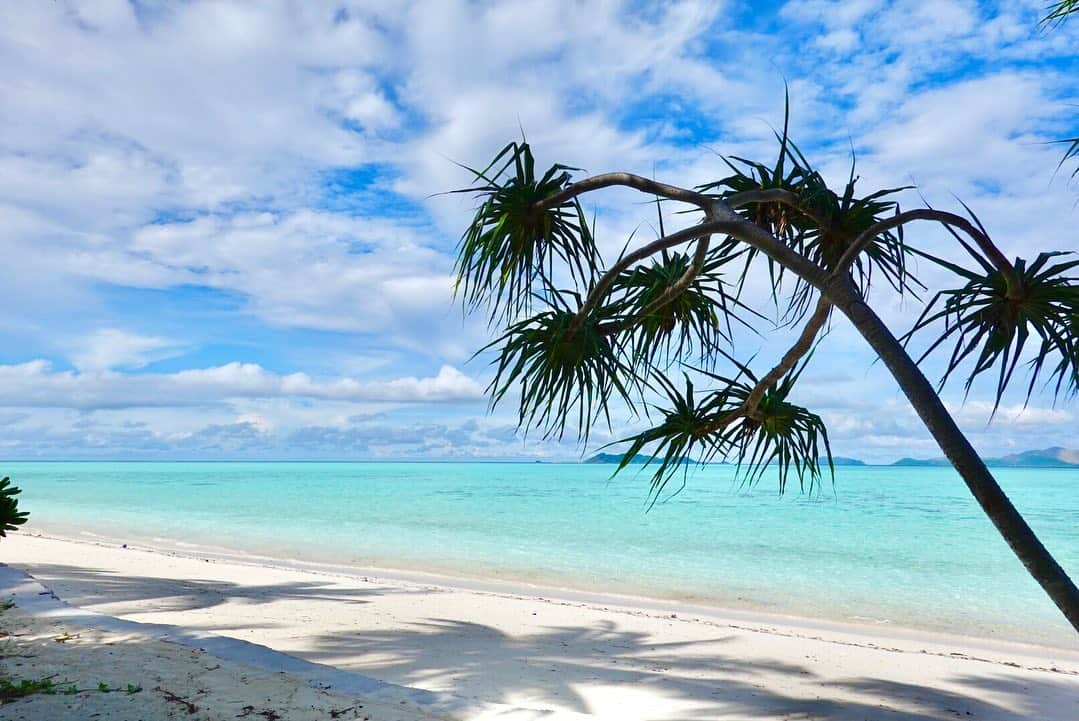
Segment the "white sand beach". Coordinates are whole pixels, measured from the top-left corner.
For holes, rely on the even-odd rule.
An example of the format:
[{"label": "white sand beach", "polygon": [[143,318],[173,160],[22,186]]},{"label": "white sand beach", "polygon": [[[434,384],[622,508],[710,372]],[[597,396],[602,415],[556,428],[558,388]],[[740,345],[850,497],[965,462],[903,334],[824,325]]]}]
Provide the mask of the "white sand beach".
[{"label": "white sand beach", "polygon": [[204,651],[136,634],[107,631],[27,614],[14,607],[0,614],[0,670],[17,679],[51,679],[55,692],[33,694],[0,706],[0,718],[12,721],[58,721],[90,719],[157,721],[179,718],[213,721],[249,718],[253,721],[311,721],[329,719],[380,721],[433,721],[444,717],[410,705],[342,694],[312,686],[294,676],[223,661]]},{"label": "white sand beach", "polygon": [[[856,626],[619,597],[608,598],[494,582],[475,582],[385,571],[290,566],[286,563],[21,534],[0,541],[0,562],[25,570],[71,605],[139,623],[172,625],[260,644],[308,661],[335,666],[394,684],[448,694],[469,701],[451,716],[464,719],[487,703],[534,710],[537,718],[649,719],[828,719],[860,721],[948,719],[1073,721],[1079,717],[1079,649],[1030,646],[935,635],[881,626]],[[190,699],[207,683],[184,664],[214,665],[185,648],[159,641],[137,647],[116,643],[110,652],[124,661],[106,681],[128,684],[141,668],[156,678],[167,677],[171,692]],[[341,701],[332,689],[303,702],[324,714],[285,716],[281,718],[328,718],[329,709]],[[42,639],[60,630],[26,618],[31,639]],[[198,703],[206,709],[240,696],[217,690]],[[232,669],[212,682],[215,689],[230,686],[244,671]],[[282,693],[295,692],[303,682],[292,678],[278,686]],[[39,642],[54,656],[68,644]],[[137,698],[106,693],[110,704]],[[66,718],[25,713],[20,719]]]}]

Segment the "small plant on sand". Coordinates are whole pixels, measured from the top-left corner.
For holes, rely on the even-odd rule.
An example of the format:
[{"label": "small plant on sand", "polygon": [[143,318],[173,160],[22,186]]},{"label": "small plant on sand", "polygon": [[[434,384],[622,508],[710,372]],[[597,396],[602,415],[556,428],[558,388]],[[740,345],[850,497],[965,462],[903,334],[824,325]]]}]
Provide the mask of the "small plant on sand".
[{"label": "small plant on sand", "polygon": [[44,694],[48,695],[63,694],[67,695],[74,694],[79,692],[74,683],[69,681],[57,682],[53,681],[53,677],[47,677],[39,679],[25,679],[17,680],[0,677],[0,704],[7,703],[26,696],[37,694]]},{"label": "small plant on sand", "polygon": [[[730,175],[695,187],[681,187],[621,171],[577,179],[573,168],[557,163],[542,173],[527,142],[510,143],[459,192],[474,194],[478,207],[459,245],[457,293],[468,311],[481,311],[495,329],[496,339],[482,350],[493,353],[494,378],[488,389],[492,405],[513,398],[521,427],[561,439],[567,430],[586,443],[594,423],[611,424],[612,411],[640,417],[644,429],[630,437],[619,471],[641,450],[651,455],[653,502],[677,473],[685,481],[686,458],[735,461],[740,478],[753,485],[773,466],[782,491],[789,480],[811,488],[834,471],[824,419],[797,403],[796,387],[834,317],[843,317],[878,356],[1002,538],[1079,632],[1079,590],[1031,529],[958,426],[937,393],[946,382],[960,376],[966,389],[986,377],[997,405],[1024,366],[1026,398],[1042,387],[1053,397],[1079,393],[1079,261],[1058,252],[1033,253],[1031,259],[1006,257],[969,209],[962,215],[930,208],[900,209],[899,188],[863,189],[852,168],[847,182],[833,187],[791,140],[786,119],[772,160],[724,158]],[[580,201],[590,193],[615,186],[641,192],[659,207],[676,206],[684,227],[669,233],[661,210],[653,241],[627,241],[620,255],[605,261]],[[788,350],[771,366],[736,356],[736,337],[785,331],[794,338]],[[893,333],[873,307],[889,307],[896,299],[922,303],[923,313],[905,332]],[[917,244],[907,226],[930,223],[950,234],[949,243]],[[931,292],[912,273],[915,259],[949,279]],[[936,385],[923,374],[922,361],[943,352],[942,377]]]},{"label": "small plant on sand", "polygon": [[29,514],[18,510],[18,501],[16,497],[22,490],[10,484],[10,478],[5,476],[0,481],[0,538],[5,537],[8,531],[13,531],[26,522]]},{"label": "small plant on sand", "polygon": [[18,680],[0,677],[0,704],[7,703],[23,697],[36,694],[53,695],[71,695],[90,692],[109,693],[120,693],[131,695],[143,691],[142,687],[134,684],[127,684],[125,688],[113,687],[103,682],[97,684],[96,688],[90,688],[80,689],[74,681],[54,681],[52,676],[37,679],[22,679]]}]

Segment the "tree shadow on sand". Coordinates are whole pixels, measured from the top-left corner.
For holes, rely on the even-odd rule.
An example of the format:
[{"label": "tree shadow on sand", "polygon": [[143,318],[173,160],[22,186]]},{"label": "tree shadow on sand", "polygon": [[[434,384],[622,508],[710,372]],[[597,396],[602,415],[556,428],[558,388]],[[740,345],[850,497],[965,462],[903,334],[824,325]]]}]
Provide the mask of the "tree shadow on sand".
[{"label": "tree shadow on sand", "polygon": [[387,593],[400,594],[410,591],[365,582],[361,585],[343,588],[339,580],[320,582],[309,581],[272,584],[244,584],[219,580],[162,578],[124,575],[105,570],[52,564],[18,564],[72,606],[91,607],[101,604],[120,605],[126,603],[139,604],[138,612],[177,612],[206,609],[230,602],[261,604],[284,600],[306,601],[326,601],[351,604],[366,604],[370,597]]},{"label": "tree shadow on sand", "polygon": [[[621,628],[610,620],[589,626],[547,627],[541,632],[513,637],[491,626],[448,619],[430,619],[407,630],[368,631],[315,638],[316,651],[304,655],[311,660],[340,665],[396,683],[446,691],[470,698],[483,691],[486,700],[511,704],[527,698],[529,706],[562,708],[586,714],[599,711],[585,689],[591,686],[607,688],[605,710],[610,711],[610,698],[624,688],[626,718],[634,718],[632,694],[643,689],[669,701],[670,712],[655,719],[682,720],[772,718],[841,721],[935,721],[941,719],[1070,721],[1079,717],[1079,679],[1068,676],[1022,679],[987,672],[946,679],[955,692],[870,678],[823,680],[800,664],[760,657],[746,658],[723,651],[731,636],[698,641],[655,643],[651,635]],[[777,691],[793,680],[803,688],[796,696]],[[856,700],[845,703],[828,698],[839,689]]]},{"label": "tree shadow on sand", "polygon": [[[820,678],[810,666],[757,653],[720,627],[713,638],[656,642],[656,636],[621,626],[612,618],[588,624],[542,626],[529,633],[511,635],[494,626],[446,618],[429,618],[407,626],[351,632],[341,631],[305,638],[301,649],[290,652],[308,660],[338,666],[390,682],[495,702],[572,710],[580,713],[613,712],[625,718],[648,718],[655,721],[702,721],[706,719],[809,719],[835,721],[938,721],[942,719],[1072,721],[1079,718],[1079,678],[1071,675],[1012,671],[995,664],[964,660],[962,670],[927,687],[873,676]],[[206,609],[230,602],[264,604],[282,600],[310,604],[310,614],[331,613],[337,604],[369,604],[379,596],[429,595],[437,589],[384,586],[359,580],[345,586],[341,579],[249,585],[219,580],[183,580],[122,575],[96,569],[40,564],[25,568],[72,605],[88,607],[107,605],[108,613],[124,615],[123,603],[131,603],[131,612],[179,612]],[[644,715],[634,705],[644,692],[665,701],[662,712]],[[896,666],[919,663],[909,654],[896,653]],[[238,626],[221,627],[226,636]],[[821,646],[811,653],[831,652]]]}]

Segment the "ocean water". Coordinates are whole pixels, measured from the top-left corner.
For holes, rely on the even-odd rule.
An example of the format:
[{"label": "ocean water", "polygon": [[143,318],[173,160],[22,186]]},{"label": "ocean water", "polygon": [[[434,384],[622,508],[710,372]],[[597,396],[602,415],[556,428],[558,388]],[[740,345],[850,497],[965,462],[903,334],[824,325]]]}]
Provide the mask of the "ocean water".
[{"label": "ocean water", "polygon": [[[590,591],[607,591],[816,617],[913,627],[1074,646],[1074,634],[979,510],[957,475],[948,468],[842,467],[820,493],[779,495],[770,478],[749,490],[735,482],[732,467],[714,466],[691,472],[684,491],[647,510],[647,475],[627,472],[611,480],[612,466],[573,464],[474,463],[218,463],[6,462],[1,470],[23,488],[22,507],[32,513],[27,529],[91,532],[111,538],[206,546],[308,561],[430,571],[477,578],[513,579]],[[997,469],[997,478],[1052,552],[1073,577],[1079,576],[1079,469]]]}]

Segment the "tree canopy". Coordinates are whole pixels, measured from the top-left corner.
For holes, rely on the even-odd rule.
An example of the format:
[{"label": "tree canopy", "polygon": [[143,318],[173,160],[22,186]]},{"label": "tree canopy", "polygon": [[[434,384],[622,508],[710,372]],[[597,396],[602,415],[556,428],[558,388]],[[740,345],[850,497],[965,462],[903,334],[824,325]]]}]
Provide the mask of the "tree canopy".
[{"label": "tree canopy", "polygon": [[[642,450],[653,458],[653,500],[689,457],[736,461],[741,478],[755,484],[774,465],[781,490],[792,478],[804,487],[833,472],[827,430],[821,416],[795,402],[793,393],[836,309],[847,317],[881,359],[1006,540],[1079,630],[1079,592],[1012,506],[939,399],[938,390],[959,374],[968,390],[977,377],[993,372],[997,405],[1024,365],[1026,398],[1042,387],[1055,397],[1079,393],[1079,261],[1049,249],[1030,260],[1006,257],[971,210],[958,214],[927,207],[902,210],[899,187],[863,190],[853,168],[845,183],[833,188],[791,139],[786,119],[772,161],[726,157],[727,176],[690,189],[619,171],[577,179],[578,169],[557,163],[541,173],[527,141],[509,143],[483,168],[472,171],[476,183],[458,191],[476,196],[478,209],[460,241],[457,291],[469,311],[483,311],[499,333],[484,350],[494,354],[494,377],[488,389],[493,405],[515,397],[520,427],[560,438],[568,431],[586,442],[595,423],[611,424],[611,409],[624,407],[645,420],[645,428],[627,438],[623,467]],[[635,245],[632,236],[616,258],[604,258],[581,198],[609,186],[634,189],[652,199],[659,210],[657,238]],[[925,303],[921,316],[898,339],[869,306],[870,290],[883,288]],[[764,334],[791,327],[799,329],[794,343],[772,366],[738,355],[736,328]],[[954,252],[940,253],[910,237],[907,226],[918,221],[941,225],[954,240]],[[927,261],[956,277],[953,286],[930,290],[912,273],[912,259]],[[940,353],[946,369],[934,388],[917,364]],[[749,298],[748,284],[764,282],[770,293],[765,303]],[[915,361],[904,347],[915,338],[925,338],[925,349]],[[665,221],[673,212],[688,225],[668,233]]]}]

